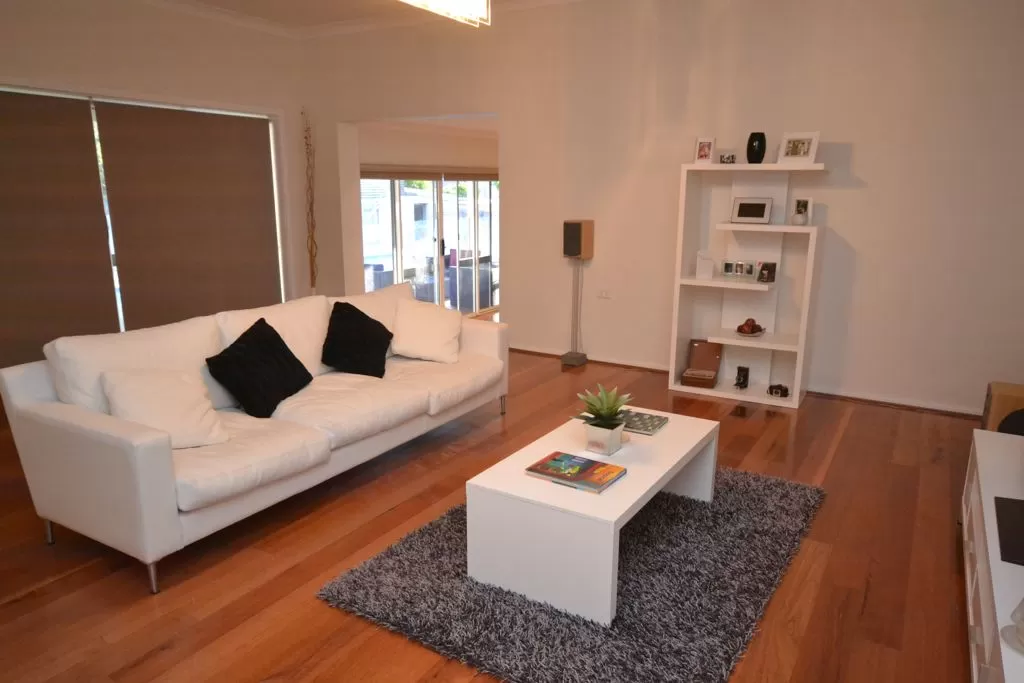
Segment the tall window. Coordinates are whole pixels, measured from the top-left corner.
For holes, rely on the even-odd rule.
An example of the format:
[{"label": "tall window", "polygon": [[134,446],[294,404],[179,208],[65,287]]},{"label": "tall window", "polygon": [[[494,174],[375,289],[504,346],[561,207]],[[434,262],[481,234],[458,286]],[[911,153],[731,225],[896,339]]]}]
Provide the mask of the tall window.
[{"label": "tall window", "polygon": [[412,282],[415,297],[420,300],[442,304],[448,308],[470,313],[496,308],[499,302],[499,208],[500,184],[497,179],[452,179],[441,174],[425,173],[423,179],[404,174],[400,177],[364,177],[361,182],[363,229],[364,277],[366,292],[400,282]]},{"label": "tall window", "polygon": [[157,325],[224,310],[259,306],[282,301],[279,233],[272,122],[265,116],[179,109],[90,98],[83,96],[0,89],[0,270],[0,367],[42,358],[41,345],[59,336],[99,333]]}]

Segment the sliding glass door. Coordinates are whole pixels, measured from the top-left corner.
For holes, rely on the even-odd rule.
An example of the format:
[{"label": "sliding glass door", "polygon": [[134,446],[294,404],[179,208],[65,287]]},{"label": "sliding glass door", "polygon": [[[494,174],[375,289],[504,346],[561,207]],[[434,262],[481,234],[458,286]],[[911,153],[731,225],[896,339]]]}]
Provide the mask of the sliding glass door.
[{"label": "sliding glass door", "polygon": [[442,176],[439,180],[404,178],[364,178],[361,185],[363,225],[364,277],[367,292],[398,282],[411,282],[417,299],[437,303],[468,314],[493,308],[498,304],[498,207],[499,182],[495,180],[447,180]]}]

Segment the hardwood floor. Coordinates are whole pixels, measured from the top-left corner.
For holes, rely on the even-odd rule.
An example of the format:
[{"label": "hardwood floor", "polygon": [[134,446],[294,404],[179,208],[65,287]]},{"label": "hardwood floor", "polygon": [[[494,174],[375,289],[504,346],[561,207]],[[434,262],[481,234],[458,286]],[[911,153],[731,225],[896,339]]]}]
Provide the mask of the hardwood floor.
[{"label": "hardwood floor", "polygon": [[56,546],[46,547],[8,432],[0,433],[0,679],[14,681],[366,681],[450,683],[493,679],[318,601],[314,594],[326,581],[378,552],[464,498],[464,481],[570,417],[577,408],[576,392],[599,382],[633,392],[638,405],[722,421],[719,466],[739,468],[823,486],[829,494],[801,550],[768,607],[759,632],[730,680],[805,683],[965,682],[969,680],[962,565],[959,555],[957,512],[974,420],[810,396],[796,414],[744,404],[710,402],[669,395],[664,373],[596,364],[564,373],[553,358],[513,353],[507,416],[502,418],[495,403],[161,561],[162,594],[149,596],[143,565],[58,526]]}]

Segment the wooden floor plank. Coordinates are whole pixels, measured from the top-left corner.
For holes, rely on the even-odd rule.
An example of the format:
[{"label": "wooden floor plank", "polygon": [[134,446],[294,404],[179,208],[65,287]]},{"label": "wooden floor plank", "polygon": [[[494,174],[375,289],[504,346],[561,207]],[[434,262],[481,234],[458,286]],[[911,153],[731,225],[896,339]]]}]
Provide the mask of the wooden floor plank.
[{"label": "wooden floor plank", "polygon": [[457,683],[497,680],[351,615],[327,607],[315,597],[322,584],[375,554],[464,499],[464,481],[573,416],[580,409],[575,393],[599,383],[635,394],[637,405],[721,421],[719,464],[823,486],[829,495],[798,555],[769,604],[757,634],[731,680],[788,683],[927,681],[931,683],[961,683],[967,680],[966,625],[956,540],[956,512],[974,420],[810,395],[799,412],[669,393],[665,373],[593,363],[565,372],[554,358],[513,352],[507,416],[492,404],[180,551],[161,563],[164,592],[150,597],[141,565],[127,557],[59,527],[57,546],[45,547],[9,433],[0,430],[0,662],[6,681],[296,681],[321,680]]}]

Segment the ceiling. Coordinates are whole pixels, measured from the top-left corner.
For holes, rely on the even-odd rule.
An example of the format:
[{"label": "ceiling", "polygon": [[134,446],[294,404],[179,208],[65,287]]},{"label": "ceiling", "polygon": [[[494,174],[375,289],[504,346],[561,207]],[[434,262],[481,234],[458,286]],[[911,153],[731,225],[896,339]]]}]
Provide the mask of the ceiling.
[{"label": "ceiling", "polygon": [[[343,32],[387,26],[419,23],[439,18],[431,13],[396,0],[149,0],[155,3],[204,15],[288,34],[307,35],[325,32]],[[566,0],[491,0],[493,12],[507,9],[560,3]]]}]

